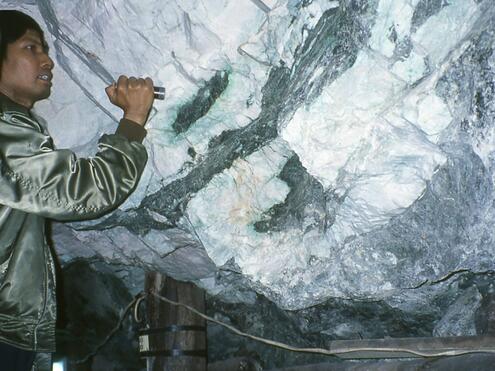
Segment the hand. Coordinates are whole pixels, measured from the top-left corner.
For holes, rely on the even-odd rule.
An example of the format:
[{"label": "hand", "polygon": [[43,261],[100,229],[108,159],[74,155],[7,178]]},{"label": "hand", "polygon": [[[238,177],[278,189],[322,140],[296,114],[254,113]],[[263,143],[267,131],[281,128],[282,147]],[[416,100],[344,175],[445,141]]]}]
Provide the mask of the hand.
[{"label": "hand", "polygon": [[131,120],[142,126],[144,126],[152,106],[154,99],[153,81],[149,77],[145,79],[125,76],[121,75],[117,82],[107,87],[105,90],[111,103],[121,108],[124,112],[124,118]]}]

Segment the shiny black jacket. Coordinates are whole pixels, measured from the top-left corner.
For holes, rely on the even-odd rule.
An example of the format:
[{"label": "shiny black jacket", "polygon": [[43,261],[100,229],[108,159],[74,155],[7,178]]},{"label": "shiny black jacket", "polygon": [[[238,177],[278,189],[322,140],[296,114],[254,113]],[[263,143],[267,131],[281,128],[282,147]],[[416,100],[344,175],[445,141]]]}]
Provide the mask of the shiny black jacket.
[{"label": "shiny black jacket", "polygon": [[55,322],[56,318],[55,277],[53,257],[46,242],[45,229],[45,217],[63,221],[80,220],[98,217],[120,204],[136,186],[147,160],[145,148],[140,142],[144,136],[145,130],[136,124],[123,119],[115,135],[103,135],[99,142],[99,151],[93,158],[79,159],[69,150],[55,150],[51,138],[27,109],[0,95],[0,341],[28,350],[50,352],[55,350]]}]

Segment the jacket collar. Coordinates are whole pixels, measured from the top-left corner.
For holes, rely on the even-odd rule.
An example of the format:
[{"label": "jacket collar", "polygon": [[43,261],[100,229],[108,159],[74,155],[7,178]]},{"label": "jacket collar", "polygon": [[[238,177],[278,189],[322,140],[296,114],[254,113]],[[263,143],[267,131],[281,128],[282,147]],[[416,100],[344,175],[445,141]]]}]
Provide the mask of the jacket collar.
[{"label": "jacket collar", "polygon": [[25,107],[13,101],[8,97],[0,92],[0,112],[12,112],[21,113],[29,117],[31,117],[30,110]]}]

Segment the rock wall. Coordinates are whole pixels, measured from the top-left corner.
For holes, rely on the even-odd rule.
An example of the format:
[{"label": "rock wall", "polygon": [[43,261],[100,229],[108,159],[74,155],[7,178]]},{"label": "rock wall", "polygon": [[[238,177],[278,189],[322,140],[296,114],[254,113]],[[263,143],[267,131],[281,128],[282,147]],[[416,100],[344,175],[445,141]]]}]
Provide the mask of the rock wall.
[{"label": "rock wall", "polygon": [[122,73],[151,76],[157,84],[168,88],[165,102],[157,101],[151,116],[146,143],[151,158],[138,189],[122,207],[106,217],[94,221],[54,226],[54,238],[63,263],[81,257],[160,271],[179,279],[194,280],[212,295],[231,302],[253,303],[257,292],[286,310],[304,309],[331,299],[384,300],[400,310],[433,300],[433,282],[448,280],[463,272],[483,273],[494,270],[493,209],[495,30],[495,4],[490,0],[269,0],[78,1],[46,0],[15,2],[1,0],[2,7],[22,8],[42,22],[56,64],[53,97],[35,108],[45,119],[59,147],[73,147],[81,155],[91,155],[100,134],[113,131],[120,113],[108,103],[103,89]]}]

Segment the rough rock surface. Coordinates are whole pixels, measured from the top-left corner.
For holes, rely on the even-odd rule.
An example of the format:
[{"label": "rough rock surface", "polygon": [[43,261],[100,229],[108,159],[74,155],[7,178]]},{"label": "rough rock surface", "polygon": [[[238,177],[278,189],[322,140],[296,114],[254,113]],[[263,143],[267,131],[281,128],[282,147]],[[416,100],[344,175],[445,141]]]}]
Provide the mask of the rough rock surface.
[{"label": "rough rock surface", "polygon": [[[428,329],[438,334],[465,334],[475,331],[475,313],[485,295],[475,288],[440,305],[434,299],[449,292],[448,286],[461,274],[490,274],[495,264],[494,234],[495,64],[495,3],[491,0],[256,0],[83,1],[45,0],[17,2],[1,0],[1,6],[23,8],[43,23],[56,65],[53,97],[38,106],[36,112],[45,118],[58,145],[73,147],[80,155],[90,155],[100,134],[112,131],[120,113],[107,102],[103,88],[121,73],[148,75],[167,88],[167,100],[155,103],[146,144],[151,158],[138,189],[122,207],[103,219],[54,227],[54,239],[64,263],[79,257],[100,259],[110,263],[157,270],[179,279],[193,280],[223,301],[252,305],[260,293],[283,309],[300,310],[333,300],[380,301],[404,313],[430,307],[430,315],[444,317]],[[448,327],[467,306],[471,311],[457,328]],[[342,327],[337,333],[357,332],[357,327]]]}]

